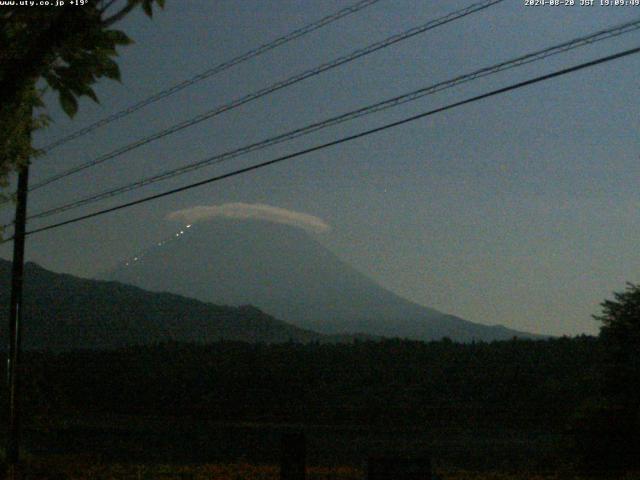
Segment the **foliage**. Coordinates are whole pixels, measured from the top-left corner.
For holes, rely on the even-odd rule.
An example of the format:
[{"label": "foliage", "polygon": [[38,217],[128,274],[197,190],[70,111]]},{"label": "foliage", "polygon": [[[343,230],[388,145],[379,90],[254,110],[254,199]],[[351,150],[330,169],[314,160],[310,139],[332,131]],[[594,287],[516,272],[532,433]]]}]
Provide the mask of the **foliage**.
[{"label": "foliage", "polygon": [[631,283],[627,283],[627,289],[623,292],[614,292],[614,296],[615,300],[605,300],[601,305],[603,313],[593,317],[602,323],[601,334],[606,337],[614,338],[618,341],[633,341],[637,342],[640,337],[640,285],[635,285]]},{"label": "foliage", "polygon": [[117,47],[130,44],[131,40],[124,32],[110,28],[113,24],[122,19],[137,6],[141,6],[147,15],[152,16],[154,3],[162,7],[165,0],[126,0],[122,3],[112,0],[105,2],[91,1],[82,6],[69,5],[57,8],[43,7],[1,7],[0,15],[0,90],[2,97],[0,104],[0,180],[6,185],[7,174],[24,164],[34,155],[30,139],[30,132],[46,123],[46,116],[32,117],[32,110],[43,107],[42,96],[44,91],[35,89],[37,82],[42,78],[49,87],[58,93],[61,106],[70,117],[77,113],[79,97],[86,96],[97,102],[97,97],[92,86],[99,79],[104,77],[119,80],[120,74],[118,66],[114,59],[117,55]]},{"label": "foliage", "polygon": [[344,344],[253,344],[227,341],[206,345],[169,343],[105,351],[78,351],[61,354],[31,353],[24,358],[29,380],[27,396],[33,413],[47,415],[56,411],[162,415],[174,414],[203,416],[212,421],[308,423],[339,425],[429,425],[433,428],[464,429],[473,426],[498,429],[519,428],[548,428],[561,432],[570,411],[592,392],[595,339],[586,338],[465,344],[439,342],[428,343],[398,340]]},{"label": "foliage", "polygon": [[637,387],[640,383],[640,286],[628,283],[625,291],[614,293],[614,300],[606,300],[601,304],[602,314],[593,317],[601,323],[600,337],[605,351],[604,361],[602,368],[604,395],[613,402],[636,409],[640,407],[640,392]]},{"label": "foliage", "polygon": [[584,403],[576,412],[572,423],[576,444],[582,467],[589,472],[619,471],[631,468],[640,468],[640,393],[638,389],[640,382],[640,286],[628,283],[626,291],[614,293],[614,299],[601,302],[602,313],[593,317],[601,323],[599,343],[601,349],[600,360],[598,367],[600,391],[589,401]]},{"label": "foliage", "polygon": [[[13,115],[5,115],[5,105],[0,103],[0,134],[3,141],[0,145],[0,190],[8,187],[8,177],[12,170],[28,164],[30,158],[34,157],[39,153],[31,147],[30,132],[47,124],[48,118],[42,114],[34,117],[32,113],[33,107],[43,107],[39,94],[32,88],[22,92],[19,107],[15,109]],[[0,201],[4,202],[10,198],[7,194],[0,193]],[[3,159],[13,159],[7,162]]]},{"label": "foliage", "polygon": [[637,411],[614,404],[604,399],[584,403],[577,411],[572,420],[572,429],[574,436],[577,457],[576,465],[585,472],[602,474],[613,471],[618,472],[630,469],[640,469],[640,462],[638,457],[639,447]]},{"label": "foliage", "polygon": [[[572,409],[594,393],[594,368],[599,362],[596,338],[582,337],[530,341],[523,340],[468,344],[442,341],[427,343],[407,340],[359,341],[347,344],[256,344],[226,341],[203,345],[174,342],[101,351],[84,350],[62,353],[24,352],[26,431],[39,431],[33,440],[41,451],[60,451],[60,445],[68,446],[67,453],[101,453],[113,461],[146,462],[173,460],[181,462],[234,461],[249,452],[252,463],[277,459],[278,434],[294,425],[309,432],[309,454],[321,454],[330,466],[361,458],[365,450],[382,444],[391,449],[410,449],[426,445],[442,465],[484,469],[517,468],[539,471],[570,464],[568,439],[562,435]],[[442,478],[525,478],[506,475],[486,476],[471,474]]]}]

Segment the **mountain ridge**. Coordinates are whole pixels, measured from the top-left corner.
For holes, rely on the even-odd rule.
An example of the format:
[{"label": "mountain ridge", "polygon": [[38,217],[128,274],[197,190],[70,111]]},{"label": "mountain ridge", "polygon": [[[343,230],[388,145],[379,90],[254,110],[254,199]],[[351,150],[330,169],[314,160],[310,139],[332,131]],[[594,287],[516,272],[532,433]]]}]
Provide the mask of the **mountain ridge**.
[{"label": "mountain ridge", "polygon": [[235,305],[249,303],[288,323],[325,334],[344,334],[359,332],[374,336],[399,337],[428,341],[448,337],[457,341],[485,341],[509,339],[515,336],[523,338],[542,338],[537,335],[516,331],[503,326],[474,323],[407,300],[387,290],[343,261],[300,228],[256,219],[218,219],[213,222],[206,222],[185,226],[172,238],[157,244],[122,264],[103,277],[155,291],[168,291],[210,302]]},{"label": "mountain ridge", "polygon": [[[155,293],[117,282],[86,279],[67,274],[51,272],[29,261],[25,266],[25,282],[23,298],[23,346],[28,349],[71,350],[80,348],[99,349],[173,341],[205,343],[222,340],[273,343],[292,341],[305,343],[315,341],[338,341],[338,339],[290,325],[269,315],[250,305],[235,307],[215,305],[171,293]],[[11,262],[0,258],[0,315],[7,319],[10,293]],[[0,341],[7,345],[7,330],[0,329]]]}]

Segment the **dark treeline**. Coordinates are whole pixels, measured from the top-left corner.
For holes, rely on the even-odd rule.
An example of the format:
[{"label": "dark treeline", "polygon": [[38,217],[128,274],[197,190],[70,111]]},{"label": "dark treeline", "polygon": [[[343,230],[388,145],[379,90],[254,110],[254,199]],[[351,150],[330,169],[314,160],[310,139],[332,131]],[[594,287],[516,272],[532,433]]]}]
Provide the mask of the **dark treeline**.
[{"label": "dark treeline", "polygon": [[77,351],[65,353],[27,352],[24,357],[25,413],[35,418],[104,413],[139,415],[194,415],[211,421],[296,423],[341,425],[354,424],[460,428],[524,428],[562,430],[577,407],[598,395],[598,340],[592,336],[531,341],[519,340],[488,343],[460,344],[445,340],[427,343],[401,340],[344,344],[257,344],[226,342],[205,345],[169,343],[107,351]]}]

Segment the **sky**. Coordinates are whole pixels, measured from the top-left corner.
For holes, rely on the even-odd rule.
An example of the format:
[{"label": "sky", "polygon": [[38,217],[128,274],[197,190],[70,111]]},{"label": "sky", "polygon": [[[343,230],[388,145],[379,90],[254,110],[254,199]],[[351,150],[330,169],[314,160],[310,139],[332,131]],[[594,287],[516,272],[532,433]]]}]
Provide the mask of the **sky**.
[{"label": "sky", "polygon": [[[312,218],[327,228],[309,229],[309,234],[379,284],[412,301],[483,324],[501,324],[518,330],[555,335],[597,334],[599,303],[632,282],[640,282],[639,221],[640,139],[638,132],[638,77],[640,54],[444,112],[392,129],[159,200],[30,236],[27,242],[27,258],[53,270],[88,277],[96,276],[180,229],[184,220],[179,213],[201,207],[219,214],[238,204],[258,205],[277,218]],[[579,6],[525,6],[524,0],[508,0],[284,89],[29,194],[30,214],[247,144],[639,17],[640,7]],[[121,83],[104,79],[95,87],[101,104],[84,99],[72,121],[61,112],[55,94],[45,96],[53,125],[35,135],[34,144],[44,145],[179,82],[353,3],[334,0],[171,0],[150,20],[138,11],[119,24],[137,43],[120,50]],[[233,68],[60,147],[32,163],[31,184],[288,77],[473,3],[469,1],[381,0],[370,7]],[[30,222],[29,230],[173,188],[372,128],[523,80],[640,45],[640,33],[635,32],[425,97],[404,105],[63,214]],[[11,245],[4,244],[0,256],[11,258]],[[12,220],[11,208],[3,208],[2,221]]]}]

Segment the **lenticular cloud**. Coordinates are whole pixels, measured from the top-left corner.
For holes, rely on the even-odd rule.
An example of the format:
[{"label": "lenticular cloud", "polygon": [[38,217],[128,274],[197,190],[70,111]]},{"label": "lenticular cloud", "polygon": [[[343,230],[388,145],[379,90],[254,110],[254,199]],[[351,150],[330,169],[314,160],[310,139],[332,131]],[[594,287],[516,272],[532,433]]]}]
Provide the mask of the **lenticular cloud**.
[{"label": "lenticular cloud", "polygon": [[218,218],[243,219],[254,219],[295,226],[311,232],[321,233],[330,230],[330,226],[321,219],[316,216],[263,204],[231,203],[227,203],[222,205],[196,206],[172,212],[167,215],[167,219],[181,221],[188,223],[194,223],[211,220]]}]

